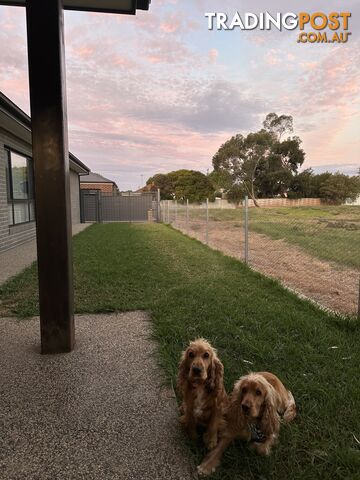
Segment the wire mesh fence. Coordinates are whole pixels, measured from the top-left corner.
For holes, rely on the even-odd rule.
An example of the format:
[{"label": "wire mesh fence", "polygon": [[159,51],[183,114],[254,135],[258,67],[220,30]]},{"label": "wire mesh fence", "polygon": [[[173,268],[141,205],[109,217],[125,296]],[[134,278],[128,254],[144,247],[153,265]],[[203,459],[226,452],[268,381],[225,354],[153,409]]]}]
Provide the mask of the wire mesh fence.
[{"label": "wire mesh fence", "polygon": [[286,287],[324,307],[342,314],[360,315],[360,206],[336,206],[317,204],[306,206],[286,206],[267,208],[255,208],[251,200],[245,199],[237,208],[229,207],[206,201],[201,204],[192,204],[187,201],[163,200],[160,206],[160,220],[215,249],[246,262],[250,267],[268,276],[278,280]]}]

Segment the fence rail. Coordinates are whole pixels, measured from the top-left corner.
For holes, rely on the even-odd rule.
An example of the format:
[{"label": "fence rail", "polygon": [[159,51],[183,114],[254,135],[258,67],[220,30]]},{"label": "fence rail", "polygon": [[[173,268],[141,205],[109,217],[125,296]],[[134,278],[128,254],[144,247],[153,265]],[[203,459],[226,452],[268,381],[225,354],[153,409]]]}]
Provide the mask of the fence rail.
[{"label": "fence rail", "polygon": [[334,206],[322,205],[315,199],[308,199],[304,202],[289,201],[268,209],[270,202],[259,208],[251,208],[251,201],[245,198],[240,208],[216,208],[214,204],[207,201],[200,205],[169,200],[162,201],[160,205],[160,220],[199,240],[213,248],[220,250],[245,262],[252,268],[279,281],[288,288],[328,309],[344,314],[360,315],[360,206]]}]

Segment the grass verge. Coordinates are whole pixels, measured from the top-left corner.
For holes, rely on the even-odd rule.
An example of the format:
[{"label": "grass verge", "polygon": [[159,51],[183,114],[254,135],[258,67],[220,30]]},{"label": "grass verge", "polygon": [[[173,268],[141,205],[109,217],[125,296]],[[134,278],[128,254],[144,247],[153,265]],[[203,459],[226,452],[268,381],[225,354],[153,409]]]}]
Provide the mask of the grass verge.
[{"label": "grass verge", "polygon": [[[235,380],[241,375],[251,370],[270,370],[277,374],[293,392],[299,408],[298,418],[293,424],[282,428],[279,443],[269,459],[260,458],[249,452],[246,446],[237,443],[226,452],[222,465],[214,479],[271,479],[278,480],[301,479],[360,479],[360,449],[357,441],[360,437],[359,323],[354,319],[344,319],[329,315],[285,290],[278,283],[252,271],[236,260],[214,251],[168,227],[161,225],[136,225],[110,224],[93,226],[74,238],[75,302],[77,313],[121,311],[141,309],[151,311],[154,325],[154,335],[159,345],[159,359],[170,380],[175,381],[180,353],[191,338],[205,336],[217,349],[225,367],[226,386],[229,391]],[[34,315],[37,311],[36,264],[0,288],[1,314]],[[193,451],[199,461],[205,451],[194,447]]]}]

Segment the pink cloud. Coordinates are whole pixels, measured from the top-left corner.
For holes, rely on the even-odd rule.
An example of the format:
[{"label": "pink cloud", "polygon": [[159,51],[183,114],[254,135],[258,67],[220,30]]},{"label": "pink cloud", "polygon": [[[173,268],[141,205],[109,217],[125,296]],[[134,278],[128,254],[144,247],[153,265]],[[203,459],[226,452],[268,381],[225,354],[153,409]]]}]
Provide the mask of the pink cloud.
[{"label": "pink cloud", "polygon": [[279,50],[275,49],[270,49],[265,55],[265,62],[270,65],[276,65],[280,63],[281,61],[279,57]]},{"label": "pink cloud", "polygon": [[161,23],[160,28],[163,32],[168,33],[173,33],[177,31],[178,31],[181,26],[181,21],[178,15],[174,14],[170,16],[168,16],[168,17],[165,21]]},{"label": "pink cloud", "polygon": [[209,51],[209,59],[211,64],[216,64],[219,54],[218,50],[214,48]]},{"label": "pink cloud", "polygon": [[81,47],[73,47],[72,52],[73,50],[73,53],[83,59],[91,57],[94,53],[94,48],[93,48],[89,46],[83,46]]}]

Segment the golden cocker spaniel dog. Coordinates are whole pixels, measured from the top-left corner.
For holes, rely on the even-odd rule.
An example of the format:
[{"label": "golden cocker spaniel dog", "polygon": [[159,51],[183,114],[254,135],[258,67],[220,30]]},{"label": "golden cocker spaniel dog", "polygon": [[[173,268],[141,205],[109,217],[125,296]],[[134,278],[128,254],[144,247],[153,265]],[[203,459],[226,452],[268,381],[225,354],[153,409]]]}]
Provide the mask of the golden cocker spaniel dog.
[{"label": "golden cocker spaniel dog", "polygon": [[217,356],[216,350],[205,340],[201,338],[191,342],[186,350],[182,353],[182,357],[180,362],[177,383],[178,392],[182,399],[182,403],[180,409],[181,414],[180,421],[193,439],[196,438],[198,426],[204,427],[205,431],[203,435],[204,442],[208,449],[214,448],[217,445],[219,424],[222,421],[224,409],[227,401],[227,395],[224,387],[223,378],[224,369],[223,365]]},{"label": "golden cocker spaniel dog", "polygon": [[293,395],[286,389],[282,383],[274,374],[267,372],[249,373],[241,378],[235,383],[224,417],[224,422],[220,432],[220,440],[216,448],[210,452],[198,468],[198,474],[207,475],[215,471],[220,462],[223,452],[236,437],[249,442],[259,455],[269,455],[272,447],[277,438],[280,428],[280,418],[282,417],[285,422],[289,422],[296,417],[296,407]]}]

